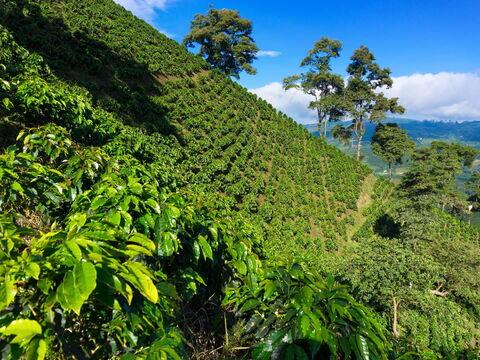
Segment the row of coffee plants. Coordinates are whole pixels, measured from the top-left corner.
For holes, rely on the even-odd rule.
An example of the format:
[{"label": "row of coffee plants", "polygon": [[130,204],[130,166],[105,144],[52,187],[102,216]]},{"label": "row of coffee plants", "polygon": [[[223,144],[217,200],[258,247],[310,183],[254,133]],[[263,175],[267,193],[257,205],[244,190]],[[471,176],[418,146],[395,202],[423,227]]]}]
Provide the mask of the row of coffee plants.
[{"label": "row of coffee plants", "polygon": [[302,127],[224,76],[206,70],[206,64],[109,1],[91,1],[83,2],[69,0],[59,2],[39,1],[25,1],[23,6],[11,1],[5,5],[5,22],[23,45],[42,54],[56,75],[69,80],[89,91],[95,105],[113,114],[124,123],[133,126],[116,137],[110,150],[132,155],[138,159],[157,164],[157,174],[176,175],[168,183],[182,188],[186,186],[203,187],[206,191],[228,195],[235,207],[261,223],[271,256],[285,257],[293,248],[303,251],[307,244],[315,245],[316,251],[335,250],[345,237],[346,227],[342,219],[355,210],[362,183],[369,170],[320,140],[312,138]]},{"label": "row of coffee plants", "polygon": [[248,345],[232,350],[235,355],[263,359],[273,356],[292,359],[323,356],[386,359],[388,344],[382,328],[367,309],[355,301],[341,285],[315,278],[296,264],[266,265],[262,258],[261,234],[220,198],[199,192],[177,191],[171,181],[182,180],[162,153],[149,146],[148,140],[166,150],[169,140],[122,124],[116,117],[94,106],[88,93],[61,81],[51,73],[40,57],[18,46],[8,32],[0,27],[0,113],[2,126],[17,130],[18,136],[2,138],[0,163],[0,349],[7,359],[96,358],[182,359],[199,350],[190,344],[198,338],[212,335],[200,332],[188,334],[189,321],[182,314],[197,307],[203,308],[212,302],[218,306],[207,312],[207,324],[225,318],[225,327],[213,329],[214,338],[221,343],[228,342],[228,334],[245,321],[249,324],[243,331]]}]

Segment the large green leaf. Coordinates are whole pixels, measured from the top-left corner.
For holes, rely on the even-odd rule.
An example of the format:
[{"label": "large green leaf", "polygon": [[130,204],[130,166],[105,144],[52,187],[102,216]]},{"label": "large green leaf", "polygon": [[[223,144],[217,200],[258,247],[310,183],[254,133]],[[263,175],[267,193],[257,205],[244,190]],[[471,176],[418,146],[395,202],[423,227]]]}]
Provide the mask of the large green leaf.
[{"label": "large green leaf", "polygon": [[0,281],[0,309],[2,309],[8,306],[14,299],[17,293],[17,287],[16,287],[14,279],[7,273],[2,280],[1,278]]},{"label": "large green leaf", "polygon": [[198,238],[198,242],[202,250],[203,255],[205,259],[212,259],[213,261],[213,252],[211,247],[207,240],[204,236],[200,235]]},{"label": "large green leaf", "polygon": [[83,304],[88,298],[96,286],[96,271],[95,267],[92,263],[84,262],[79,262],[74,268],[66,274],[62,283],[57,290],[57,299],[63,308],[73,310],[76,314],[80,314],[80,311]]},{"label": "large green leaf", "polygon": [[359,359],[362,360],[370,360],[370,356],[368,348],[367,340],[362,335],[358,334],[356,336],[356,342],[358,349],[358,355],[360,355]]},{"label": "large green leaf", "polygon": [[42,333],[42,329],[40,325],[37,321],[33,320],[25,319],[13,320],[7,327],[5,327],[0,329],[1,333],[7,336],[13,335],[15,336],[11,343],[28,343],[33,337]]},{"label": "large green leaf", "polygon": [[26,265],[25,266],[25,273],[29,276],[33,277],[33,278],[38,280],[40,273],[41,270],[39,265],[38,264],[34,262],[28,261]]},{"label": "large green leaf", "polygon": [[120,274],[127,280],[131,282],[133,286],[137,288],[147,299],[156,304],[158,300],[158,292],[151,278],[145,274],[150,273],[142,264],[135,262],[129,262],[124,265],[130,272]]}]

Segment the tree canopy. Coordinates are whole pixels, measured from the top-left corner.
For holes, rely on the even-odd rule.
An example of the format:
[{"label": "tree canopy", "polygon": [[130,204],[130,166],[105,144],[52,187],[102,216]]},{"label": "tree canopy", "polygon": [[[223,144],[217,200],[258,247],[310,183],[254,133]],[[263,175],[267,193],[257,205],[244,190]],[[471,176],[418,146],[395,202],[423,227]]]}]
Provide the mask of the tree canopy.
[{"label": "tree canopy", "polygon": [[258,49],[251,35],[252,31],[252,25],[251,21],[240,17],[239,12],[235,10],[225,9],[210,9],[207,15],[197,14],[192,21],[190,31],[182,42],[188,47],[194,47],[197,43],[200,47],[199,54],[214,68],[218,69],[223,72],[228,76],[239,77],[240,72],[244,71],[250,74],[255,74],[256,70],[250,65],[256,58]]},{"label": "tree canopy", "polygon": [[344,104],[343,100],[344,82],[343,78],[339,75],[331,72],[331,58],[339,58],[342,46],[340,41],[324,37],[315,43],[313,48],[308,53],[299,66],[307,68],[307,71],[298,75],[293,75],[288,77],[283,80],[283,85],[285,90],[293,88],[299,89],[305,93],[313,96],[315,98],[309,103],[309,108],[316,110],[317,114],[318,128],[320,136],[326,138],[329,121],[333,121],[340,120],[344,114]]},{"label": "tree canopy", "polygon": [[350,59],[351,61],[347,68],[347,72],[349,75],[345,92],[347,108],[347,113],[352,122],[350,126],[352,133],[356,141],[356,157],[358,161],[361,157],[361,151],[362,141],[365,134],[365,122],[368,121],[378,123],[384,119],[387,112],[394,114],[402,114],[405,109],[398,104],[398,98],[388,98],[380,91],[384,88],[391,88],[393,81],[390,76],[391,72],[389,68],[381,68],[377,63],[373,54],[367,47],[363,45],[356,49]]},{"label": "tree canopy", "polygon": [[373,153],[384,160],[388,165],[390,179],[392,179],[392,164],[402,164],[404,156],[409,155],[414,150],[415,146],[414,142],[409,138],[405,130],[401,129],[396,123],[389,123],[385,124],[377,124],[371,143]]},{"label": "tree canopy", "polygon": [[463,168],[471,165],[478,154],[478,149],[467,146],[436,141],[426,148],[420,148],[413,156],[413,163],[411,167],[404,175],[401,182],[400,187],[404,192],[407,197],[414,197],[425,196],[437,198],[443,206],[454,205],[458,199],[458,193],[456,189],[456,177]]},{"label": "tree canopy", "polygon": [[469,179],[466,184],[466,188],[470,196],[469,197],[469,201],[473,202],[476,209],[480,208],[480,170],[476,170]]}]

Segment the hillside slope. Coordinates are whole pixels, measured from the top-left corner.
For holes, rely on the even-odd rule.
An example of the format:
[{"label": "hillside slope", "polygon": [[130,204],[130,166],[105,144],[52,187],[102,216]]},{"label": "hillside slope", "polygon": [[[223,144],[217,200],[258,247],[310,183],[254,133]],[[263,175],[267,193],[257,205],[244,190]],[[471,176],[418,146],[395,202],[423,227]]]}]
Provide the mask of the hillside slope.
[{"label": "hillside slope", "polygon": [[[221,346],[234,359],[261,340],[271,349],[274,340],[294,345],[284,329],[298,329],[297,345],[327,329],[329,336],[322,337],[324,358],[338,341],[352,345],[357,359],[365,359],[365,335],[372,358],[393,358],[412,351],[412,359],[455,358],[479,358],[480,330],[479,231],[437,209],[416,208],[418,204],[403,204],[389,182],[377,180],[366,167],[312,136],[299,125],[221,74],[207,70],[207,64],[109,0],[6,1],[0,2],[0,148],[0,241],[6,241],[7,251],[0,251],[0,296],[1,309],[0,326],[17,317],[36,318],[47,329],[54,327],[55,344],[50,349],[65,348],[58,340],[76,345],[79,333],[92,340],[86,346],[87,355],[108,358],[107,354],[157,352],[152,340],[168,337],[171,347],[179,351],[189,345],[188,356],[200,350],[208,360]],[[112,278],[98,279],[99,288],[115,293],[123,311],[118,314],[118,304],[102,304],[101,291],[92,292],[79,318],[71,310],[79,310],[78,297],[69,298],[60,284],[69,284],[75,262],[95,263],[99,271],[105,266]],[[335,279],[350,286],[355,296],[375,311],[378,334],[370,332],[370,312],[360,306],[330,277],[324,282],[302,272],[299,264],[273,262],[303,255],[312,272],[335,275]],[[49,288],[67,314],[71,332],[56,335],[63,318],[51,319],[51,312],[43,319],[45,300],[52,295],[38,279],[38,269],[55,284]],[[148,286],[134,264],[132,273],[118,272],[117,262],[148,264],[146,275],[161,286]],[[168,303],[158,315],[149,306],[159,290]],[[50,247],[39,257],[28,256],[31,243]],[[147,320],[139,326],[137,317],[130,317],[132,300]],[[107,256],[108,263],[84,243],[83,234]],[[236,331],[252,321],[257,325],[255,336]],[[81,254],[69,240],[80,230]],[[107,313],[104,325],[97,321],[99,309]],[[178,341],[178,329],[194,346]],[[112,288],[113,274],[125,277]],[[296,315],[285,322],[283,314],[294,310]],[[380,327],[388,330],[392,337],[384,340]],[[258,234],[251,221],[262,227],[264,234]],[[304,316],[304,305],[310,312],[312,322]],[[319,318],[326,323],[313,329]],[[30,261],[38,266],[23,266]],[[11,270],[18,278],[11,280]]]},{"label": "hillside slope", "polygon": [[[4,27],[0,26],[0,350],[6,359],[152,359],[268,358],[272,356],[287,357],[293,352],[303,357],[327,356],[332,357],[385,358],[389,344],[384,330],[371,311],[359,303],[331,277],[324,280],[308,271],[301,264],[287,261],[270,264],[264,257],[259,229],[226,202],[231,198],[214,191],[201,191],[196,184],[189,192],[184,178],[173,171],[184,164],[172,155],[180,153],[177,138],[156,132],[148,133],[121,122],[118,116],[93,105],[90,93],[73,83],[68,84],[53,74],[40,56],[21,47]],[[182,182],[181,190],[173,183],[176,179]],[[296,325],[301,321],[301,332]]]},{"label": "hillside slope", "polygon": [[[370,173],[367,167],[343,155],[340,151],[313,137],[295,122],[226,77],[208,70],[202,59],[190,54],[181,46],[169,39],[110,0],[94,0],[82,1],[66,0],[62,1],[26,1],[26,6],[21,10],[16,2],[8,1],[3,7],[1,20],[23,47],[42,55],[56,76],[89,91],[96,105],[114,114],[117,119],[130,126],[127,135],[124,129],[108,138],[106,148],[117,153],[141,154],[141,161],[161,164],[164,175],[172,176],[179,188],[198,187],[227,196],[234,207],[257,219],[263,226],[270,254],[291,255],[291,245],[310,254],[325,250],[335,250],[347,233],[347,225],[352,219],[364,179]],[[130,146],[128,137],[133,135],[144,139],[141,151]]]}]

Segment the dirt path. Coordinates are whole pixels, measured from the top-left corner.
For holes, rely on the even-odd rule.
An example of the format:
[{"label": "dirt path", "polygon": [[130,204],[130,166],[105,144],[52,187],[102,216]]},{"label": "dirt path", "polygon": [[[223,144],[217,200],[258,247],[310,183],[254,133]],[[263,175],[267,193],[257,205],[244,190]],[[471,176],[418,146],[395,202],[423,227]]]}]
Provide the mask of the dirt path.
[{"label": "dirt path", "polygon": [[347,230],[347,240],[350,241],[353,236],[361,227],[365,222],[366,218],[363,214],[363,210],[369,206],[372,202],[371,194],[373,193],[374,187],[376,181],[376,177],[372,174],[369,174],[365,179],[363,183],[361,192],[359,197],[357,201],[357,211],[353,215],[354,220],[354,224],[350,226]]}]

